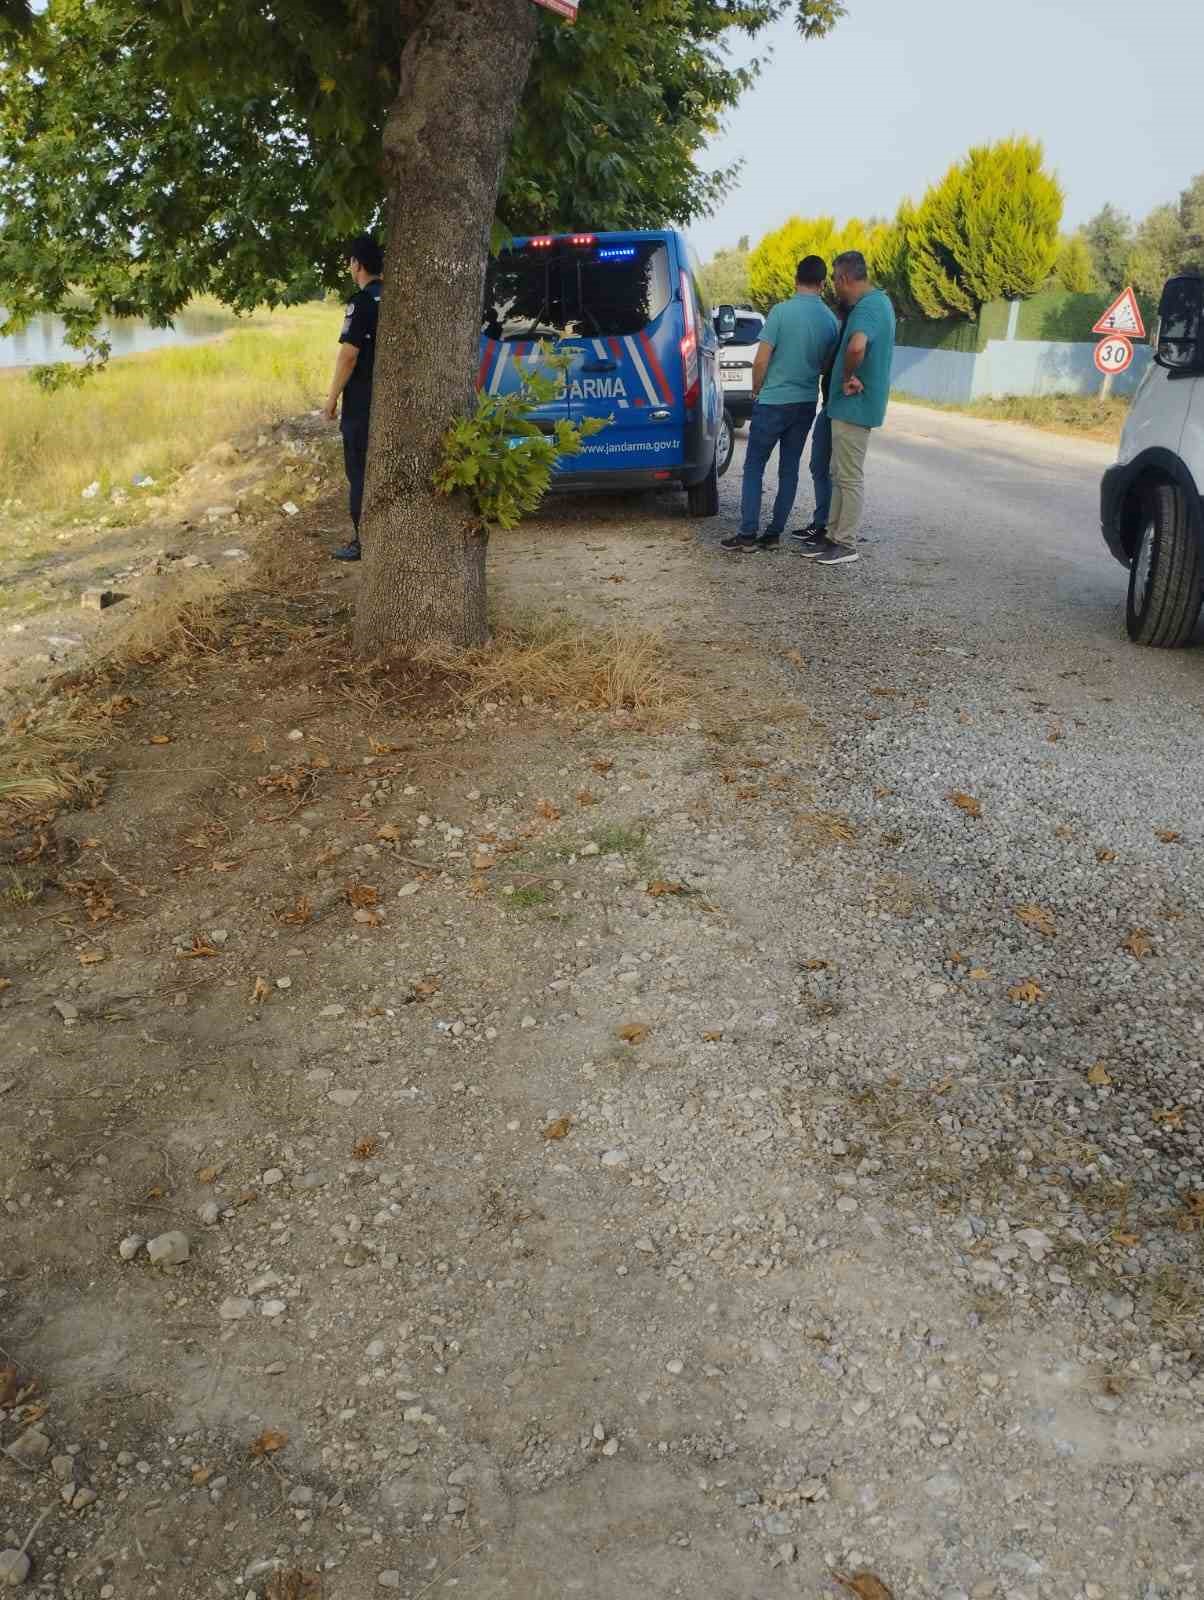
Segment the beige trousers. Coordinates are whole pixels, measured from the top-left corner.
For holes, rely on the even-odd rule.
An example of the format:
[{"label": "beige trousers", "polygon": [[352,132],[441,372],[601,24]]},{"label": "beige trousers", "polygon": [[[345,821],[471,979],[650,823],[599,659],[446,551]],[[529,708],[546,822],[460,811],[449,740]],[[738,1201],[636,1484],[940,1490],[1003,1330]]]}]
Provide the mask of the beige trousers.
[{"label": "beige trousers", "polygon": [[854,548],[864,506],[864,466],[871,430],[859,425],[832,419],[832,457],[831,470],[833,490],[827,537],[835,543]]}]

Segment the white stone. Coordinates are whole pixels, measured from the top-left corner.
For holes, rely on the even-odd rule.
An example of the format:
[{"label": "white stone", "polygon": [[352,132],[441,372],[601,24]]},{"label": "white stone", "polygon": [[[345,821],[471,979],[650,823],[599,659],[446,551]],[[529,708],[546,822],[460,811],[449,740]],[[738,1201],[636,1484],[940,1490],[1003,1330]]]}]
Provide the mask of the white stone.
[{"label": "white stone", "polygon": [[146,1246],[147,1254],[155,1265],[173,1265],[185,1263],[190,1258],[190,1248],[187,1236],[177,1231],[169,1231],[150,1240]]}]

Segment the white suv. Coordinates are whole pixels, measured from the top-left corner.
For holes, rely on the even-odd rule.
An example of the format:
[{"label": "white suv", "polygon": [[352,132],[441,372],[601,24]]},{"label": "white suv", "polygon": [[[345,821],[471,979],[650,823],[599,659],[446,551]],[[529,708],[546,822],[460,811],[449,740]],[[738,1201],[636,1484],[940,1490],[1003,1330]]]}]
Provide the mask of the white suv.
[{"label": "white suv", "polygon": [[725,406],[736,425],[748,420],[753,410],[752,373],[757,346],[765,321],[760,312],[747,308],[720,306],[715,313],[715,325],[720,338],[720,370]]},{"label": "white suv", "polygon": [[1123,431],[1117,463],[1104,474],[1101,493],[1102,532],[1111,553],[1129,570],[1126,628],[1133,642],[1156,647],[1185,646],[1193,635],[1204,590],[1204,276],[1182,275],[1168,280],[1161,298],[1155,355],[1141,381]]}]

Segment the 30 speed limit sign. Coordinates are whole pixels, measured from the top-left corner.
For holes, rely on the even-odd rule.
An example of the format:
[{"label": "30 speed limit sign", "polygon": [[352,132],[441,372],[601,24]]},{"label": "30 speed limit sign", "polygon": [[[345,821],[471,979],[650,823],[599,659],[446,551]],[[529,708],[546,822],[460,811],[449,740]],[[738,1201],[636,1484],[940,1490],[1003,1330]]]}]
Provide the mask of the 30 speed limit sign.
[{"label": "30 speed limit sign", "polygon": [[1102,340],[1095,349],[1094,360],[1097,369],[1106,376],[1117,375],[1124,372],[1132,362],[1134,353],[1132,344],[1129,339],[1115,334]]}]

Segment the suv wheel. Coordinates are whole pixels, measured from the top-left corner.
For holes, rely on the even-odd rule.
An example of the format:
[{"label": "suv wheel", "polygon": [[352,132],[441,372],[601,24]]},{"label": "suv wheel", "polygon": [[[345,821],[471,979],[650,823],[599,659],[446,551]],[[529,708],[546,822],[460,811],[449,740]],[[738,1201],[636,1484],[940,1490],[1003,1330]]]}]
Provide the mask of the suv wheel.
[{"label": "suv wheel", "polygon": [[722,478],[730,465],[735,446],[735,425],[730,413],[725,408],[721,419],[717,445],[717,476]]},{"label": "suv wheel", "polygon": [[1168,648],[1183,646],[1191,639],[1204,595],[1204,574],[1201,569],[1200,542],[1192,523],[1187,499],[1177,486],[1158,482],[1148,489],[1138,543],[1130,567],[1126,622],[1129,639],[1146,646]]},{"label": "suv wheel", "polygon": [[719,515],[719,495],[717,462],[713,460],[709,473],[699,483],[689,486],[687,491],[689,515],[698,518],[709,518]]}]

